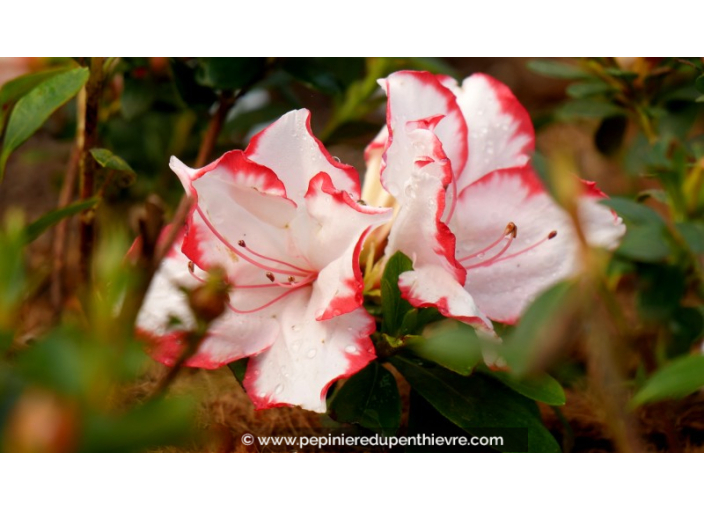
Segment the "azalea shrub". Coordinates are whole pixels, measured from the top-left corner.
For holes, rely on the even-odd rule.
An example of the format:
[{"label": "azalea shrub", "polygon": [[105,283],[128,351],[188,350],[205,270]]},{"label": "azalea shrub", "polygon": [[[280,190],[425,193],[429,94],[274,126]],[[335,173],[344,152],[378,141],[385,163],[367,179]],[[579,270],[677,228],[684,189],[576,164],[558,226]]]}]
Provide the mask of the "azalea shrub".
[{"label": "azalea shrub", "polygon": [[[425,433],[468,438],[499,434],[506,439],[493,450],[538,452],[695,450],[702,447],[692,410],[702,409],[704,314],[702,268],[704,248],[704,151],[701,106],[704,90],[704,62],[694,58],[539,60],[513,62],[536,83],[555,89],[558,100],[529,111],[509,85],[479,68],[489,63],[436,59],[221,58],[129,59],[80,59],[28,62],[37,69],[6,82],[0,89],[0,213],[4,213],[0,267],[0,445],[7,451],[129,451],[171,448],[212,449],[197,425],[205,413],[197,391],[185,382],[192,369],[224,372],[244,388],[251,409],[264,419],[266,409],[286,407],[317,413],[317,433],[402,437]],[[60,139],[70,148],[59,183],[58,207],[30,219],[4,190],[42,135]],[[243,450],[226,430],[217,450]]]}]

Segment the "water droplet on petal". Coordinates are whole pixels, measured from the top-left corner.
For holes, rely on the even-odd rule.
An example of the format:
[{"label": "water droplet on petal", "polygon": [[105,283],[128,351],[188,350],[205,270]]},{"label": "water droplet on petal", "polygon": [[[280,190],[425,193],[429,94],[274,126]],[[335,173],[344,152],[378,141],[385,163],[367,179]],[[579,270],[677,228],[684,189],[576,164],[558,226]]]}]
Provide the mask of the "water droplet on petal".
[{"label": "water droplet on petal", "polygon": [[266,397],[266,392],[260,392],[259,395],[260,398],[262,398]]},{"label": "water droplet on petal", "polygon": [[333,158],[337,163],[341,163],[341,161],[339,157],[335,156],[333,156]]},{"label": "water droplet on petal", "polygon": [[294,331],[300,331],[302,328],[303,327],[299,324],[295,324],[290,328]]},{"label": "water droplet on petal", "polygon": [[349,345],[345,347],[344,351],[350,354],[354,354],[358,352],[358,348],[354,345]]},{"label": "water droplet on petal", "polygon": [[479,253],[477,256],[477,258],[482,259],[485,257],[485,253]]},{"label": "water droplet on petal", "polygon": [[284,387],[283,384],[280,384],[276,386],[275,390],[275,394],[279,394],[283,391]]},{"label": "water droplet on petal", "polygon": [[415,196],[415,191],[412,185],[408,185],[405,189],[405,194],[406,196],[411,198]]},{"label": "water droplet on petal", "polygon": [[311,359],[315,357],[317,353],[317,350],[315,349],[311,349],[307,352],[306,356]]}]

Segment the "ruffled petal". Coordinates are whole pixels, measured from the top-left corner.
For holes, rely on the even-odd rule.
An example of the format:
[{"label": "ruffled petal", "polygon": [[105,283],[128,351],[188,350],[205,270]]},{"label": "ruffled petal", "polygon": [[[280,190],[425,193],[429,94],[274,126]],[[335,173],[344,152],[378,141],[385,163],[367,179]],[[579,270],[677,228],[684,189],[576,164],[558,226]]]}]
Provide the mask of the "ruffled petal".
[{"label": "ruffled petal", "polygon": [[[439,141],[438,147],[450,161],[452,170],[458,175],[465,166],[467,159],[467,125],[453,93],[440,83],[439,79],[430,73],[419,71],[399,71],[379,81],[388,96],[387,109],[387,125],[391,138],[390,146],[400,142],[402,153],[410,147],[405,139],[405,131],[424,127],[435,133]],[[396,186],[399,190],[403,189],[404,183],[416,169],[412,165],[395,164],[385,178],[385,187],[393,195],[397,194],[388,186]],[[388,157],[391,152],[387,151],[387,165],[392,164]],[[386,172],[382,165],[382,175]]]},{"label": "ruffled petal", "polygon": [[257,409],[281,406],[297,405],[316,412],[326,412],[325,398],[328,389],[335,380],[351,376],[376,357],[369,335],[374,331],[374,319],[361,307],[349,313],[324,321],[318,321],[314,310],[305,294],[301,293],[298,299],[292,300],[283,310],[279,319],[281,326],[280,335],[269,349],[250,359],[244,382],[245,389]]},{"label": "ruffled petal", "polygon": [[320,141],[313,135],[310,126],[310,111],[302,109],[287,113],[253,138],[245,152],[249,159],[274,170],[285,186],[288,197],[299,204],[307,192],[309,181],[320,172],[325,172],[330,176],[336,188],[348,190],[355,199],[359,199],[360,193],[359,177],[354,167],[337,162],[327,151]]},{"label": "ruffled petal", "polygon": [[444,316],[458,319],[469,324],[473,324],[488,330],[493,328],[491,323],[476,305],[471,295],[446,271],[438,266],[423,266],[401,274],[399,280],[399,287],[403,298],[416,307],[425,307],[432,306],[437,308]]},{"label": "ruffled petal", "polygon": [[534,129],[529,115],[507,86],[492,77],[480,73],[476,73],[464,80],[461,87],[452,79],[444,78],[443,83],[454,92],[467,124],[469,156],[465,170],[461,172],[457,184],[460,192],[468,185],[490,172],[499,169],[526,165],[534,149]]},{"label": "ruffled petal", "polygon": [[[546,193],[532,168],[526,167],[494,171],[466,188],[460,197],[455,218],[451,225],[457,237],[457,258],[468,268],[465,287],[481,310],[494,321],[514,323],[528,304],[541,292],[558,281],[575,273],[578,269],[578,243],[572,222],[566,213]],[[579,211],[585,210],[588,220],[583,225],[592,239],[618,239],[623,233],[623,226],[608,208],[597,204],[594,197],[585,194]],[[510,222],[517,226],[517,235],[506,250],[500,254],[511,236],[502,236]],[[477,255],[497,240],[501,240],[492,249]],[[458,218],[469,219],[462,222]]]}]

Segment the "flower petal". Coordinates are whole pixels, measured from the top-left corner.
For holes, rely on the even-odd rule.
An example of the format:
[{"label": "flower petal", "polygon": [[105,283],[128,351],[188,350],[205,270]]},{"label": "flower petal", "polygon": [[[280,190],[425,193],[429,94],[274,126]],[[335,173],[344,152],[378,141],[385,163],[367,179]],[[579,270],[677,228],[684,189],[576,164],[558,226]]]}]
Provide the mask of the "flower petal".
[{"label": "flower petal", "polygon": [[460,192],[468,185],[490,172],[499,169],[526,165],[534,149],[534,129],[529,115],[507,86],[492,77],[480,73],[476,73],[464,80],[461,87],[452,79],[444,78],[443,83],[454,92],[467,124],[469,156],[465,170],[461,172],[457,184]]},{"label": "flower petal", "polygon": [[[466,288],[482,311],[494,321],[514,323],[528,304],[541,292],[556,282],[573,274],[578,270],[578,244],[572,222],[566,213],[546,193],[532,168],[527,166],[492,172],[466,188],[461,195],[451,227],[457,238],[457,256],[467,267]],[[623,233],[623,225],[613,215],[609,209],[596,203],[596,198],[585,193],[580,204],[580,215],[589,240],[616,241]],[[502,237],[509,221],[517,226],[517,235],[505,252],[496,257],[508,241],[508,237],[486,253],[469,258]],[[466,223],[457,218],[471,218]]]},{"label": "flower petal", "polygon": [[401,274],[399,280],[399,287],[403,298],[409,301],[414,307],[425,307],[432,306],[437,308],[444,316],[453,318],[490,330],[494,327],[491,323],[476,305],[472,297],[453,276],[441,267],[429,265],[430,266],[421,266],[413,270]]},{"label": "flower petal", "polygon": [[281,326],[280,335],[269,349],[250,359],[244,382],[245,389],[258,410],[280,406],[297,405],[316,412],[326,412],[325,398],[328,389],[335,380],[351,376],[375,358],[374,350],[369,335],[374,331],[375,325],[373,318],[362,308],[329,320],[319,321],[305,293],[301,292],[296,299],[290,301],[282,311],[279,319]]},{"label": "flower petal", "polygon": [[312,134],[310,123],[310,111],[303,109],[287,113],[253,138],[245,152],[249,159],[274,170],[285,186],[288,197],[299,204],[307,192],[309,181],[320,172],[325,172],[330,176],[336,188],[348,190],[356,200],[360,195],[359,176],[354,168],[336,161],[327,151],[320,141]]}]

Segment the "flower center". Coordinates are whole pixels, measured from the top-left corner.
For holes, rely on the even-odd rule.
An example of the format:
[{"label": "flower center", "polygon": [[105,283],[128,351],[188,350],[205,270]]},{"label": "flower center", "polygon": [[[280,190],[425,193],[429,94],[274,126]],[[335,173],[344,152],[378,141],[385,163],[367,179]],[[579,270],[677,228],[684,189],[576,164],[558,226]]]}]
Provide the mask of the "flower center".
[{"label": "flower center", "polygon": [[[552,231],[546,236],[537,242],[517,252],[508,255],[504,255],[508,250],[518,234],[518,228],[515,223],[509,222],[501,235],[494,241],[485,247],[461,258],[456,259],[468,270],[480,267],[487,267],[499,262],[505,261],[516,257],[526,253],[536,248],[545,242],[550,240],[557,236],[557,231]],[[476,260],[485,258],[487,254],[494,251],[501,243],[505,243],[498,250],[498,251],[485,260],[477,263]]]},{"label": "flower center", "polygon": [[[234,281],[233,285],[234,289],[251,289],[249,290],[278,288],[287,289],[281,294],[257,308],[247,310],[237,309],[228,303],[229,308],[237,313],[245,314],[260,311],[274,304],[297,290],[312,284],[317,278],[317,272],[297,266],[288,262],[265,255],[250,248],[244,240],[239,240],[236,247],[221,235],[198,206],[196,206],[197,211],[211,232],[229,249],[240,258],[253,266],[262,269],[264,276],[272,283],[264,284],[257,284],[239,285]],[[191,275],[200,281],[205,281],[195,274],[195,264],[189,260],[189,271]],[[277,279],[282,277],[286,279],[282,282]]]}]

